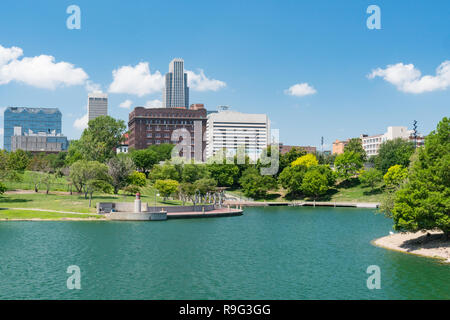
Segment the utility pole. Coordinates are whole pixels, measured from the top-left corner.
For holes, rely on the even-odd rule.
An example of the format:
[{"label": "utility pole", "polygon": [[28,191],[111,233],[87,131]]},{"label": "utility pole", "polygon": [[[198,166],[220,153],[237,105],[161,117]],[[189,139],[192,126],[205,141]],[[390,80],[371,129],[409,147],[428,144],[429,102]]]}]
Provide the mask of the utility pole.
[{"label": "utility pole", "polygon": [[415,150],[417,147],[417,122],[415,119],[413,122],[413,130],[414,144]]},{"label": "utility pole", "polygon": [[321,140],[321,149],[323,155],[323,148],[324,142],[324,138],[322,135]]}]

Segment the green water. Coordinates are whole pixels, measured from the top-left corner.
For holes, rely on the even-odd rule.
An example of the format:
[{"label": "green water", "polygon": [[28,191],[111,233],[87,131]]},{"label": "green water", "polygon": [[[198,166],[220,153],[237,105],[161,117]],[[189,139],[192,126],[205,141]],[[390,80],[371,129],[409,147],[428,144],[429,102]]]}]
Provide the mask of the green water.
[{"label": "green water", "polygon": [[[247,208],[243,217],[177,220],[158,222],[0,222],[0,299],[239,299],[450,299],[450,266],[435,260],[390,251],[372,246],[370,240],[389,234],[392,222],[368,209],[340,208],[308,208],[272,207],[268,208]],[[366,285],[367,275],[366,270],[369,265],[378,265],[381,270],[381,290],[369,290]],[[66,281],[69,276],[66,272],[68,265],[78,265],[81,270],[81,290],[67,290]]]}]

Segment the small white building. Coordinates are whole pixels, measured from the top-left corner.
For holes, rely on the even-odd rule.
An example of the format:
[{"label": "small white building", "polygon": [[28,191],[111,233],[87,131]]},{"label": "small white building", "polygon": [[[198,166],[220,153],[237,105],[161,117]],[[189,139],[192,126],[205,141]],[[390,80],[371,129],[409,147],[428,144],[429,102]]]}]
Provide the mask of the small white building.
[{"label": "small white building", "polygon": [[407,127],[399,126],[391,126],[387,128],[387,132],[383,134],[375,135],[371,136],[365,135],[361,135],[362,146],[368,156],[378,155],[378,151],[382,143],[389,140],[393,140],[399,138],[405,139],[406,140],[410,139],[411,135],[413,134],[413,130],[408,130]]},{"label": "small white building", "polygon": [[215,155],[218,151],[227,150],[227,156],[231,156],[236,155],[239,148],[245,151],[245,155],[254,161],[260,157],[262,150],[266,148],[270,142],[270,120],[266,114],[250,114],[233,111],[223,107],[216,113],[210,113],[208,116],[206,131],[206,159],[210,158]]}]

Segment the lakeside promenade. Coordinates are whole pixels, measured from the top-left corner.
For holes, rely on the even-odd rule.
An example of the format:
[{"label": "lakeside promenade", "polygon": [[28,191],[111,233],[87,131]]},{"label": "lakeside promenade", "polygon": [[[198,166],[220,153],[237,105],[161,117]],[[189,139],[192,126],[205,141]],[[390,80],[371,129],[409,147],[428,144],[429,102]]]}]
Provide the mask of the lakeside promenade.
[{"label": "lakeside promenade", "polygon": [[313,201],[294,201],[288,202],[278,201],[280,202],[272,201],[260,201],[238,200],[226,200],[223,205],[227,205],[239,207],[247,207],[270,206],[311,206],[342,207],[368,208],[379,208],[379,203],[371,202],[339,202],[331,201],[333,202]]}]

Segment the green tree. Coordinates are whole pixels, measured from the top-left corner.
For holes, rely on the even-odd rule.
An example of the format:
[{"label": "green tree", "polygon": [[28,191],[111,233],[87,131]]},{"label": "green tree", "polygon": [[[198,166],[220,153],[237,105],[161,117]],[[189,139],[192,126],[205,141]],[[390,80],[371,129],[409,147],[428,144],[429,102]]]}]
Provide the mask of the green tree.
[{"label": "green tree", "polygon": [[291,164],[292,167],[302,165],[307,167],[308,168],[319,164],[317,159],[315,155],[313,154],[307,154],[298,158],[294,161]]},{"label": "green tree", "polygon": [[206,165],[200,164],[184,164],[182,170],[181,181],[185,182],[196,183],[194,182],[200,179],[207,178],[210,176],[210,175],[207,169]]},{"label": "green tree", "polygon": [[346,180],[355,175],[356,175],[363,165],[363,162],[359,153],[352,151],[348,151],[350,152],[345,152],[337,156],[334,163],[335,168],[339,176],[344,180]]},{"label": "green tree", "polygon": [[149,146],[151,147],[147,148],[155,152],[158,156],[158,162],[165,161],[171,159],[171,155],[172,151],[175,146],[176,145],[165,143],[162,144]]},{"label": "green tree", "polygon": [[5,193],[7,189],[5,185],[1,182],[0,183],[0,195]]},{"label": "green tree", "polygon": [[80,140],[70,140],[66,158],[65,159],[65,165],[70,167],[72,164],[79,160],[80,160],[84,159],[81,148],[81,144]]},{"label": "green tree", "polygon": [[362,140],[359,138],[351,138],[347,144],[344,148],[344,152],[348,152],[352,151],[356,153],[360,154],[361,160],[363,162],[367,161],[367,156],[366,152],[363,148],[362,144]]},{"label": "green tree", "polygon": [[100,179],[95,179],[95,178],[87,181],[86,186],[86,191],[89,195],[89,207],[91,207],[93,193],[96,192],[110,193],[112,191],[112,187],[106,180]]},{"label": "green tree", "polygon": [[173,180],[180,181],[180,174],[175,165],[169,164],[170,163],[166,163],[162,165],[155,165],[149,174],[149,180],[153,183],[157,180],[164,180],[169,179]]},{"label": "green tree", "polygon": [[73,164],[70,168],[70,179],[73,184],[78,192],[84,192],[86,199],[89,191],[88,186],[88,181],[99,180],[109,182],[108,169],[106,165],[96,161],[79,160]]},{"label": "green tree", "polygon": [[374,168],[369,168],[371,169],[364,170],[361,172],[358,178],[363,186],[367,186],[371,188],[371,191],[373,191],[376,185],[382,181],[383,179],[382,173],[378,170]]},{"label": "green tree", "polygon": [[292,162],[301,157],[307,154],[306,151],[299,147],[292,147],[288,152],[284,154],[280,154],[279,171],[280,172],[282,172],[286,167],[290,167]]},{"label": "green tree", "polygon": [[154,186],[164,198],[164,199],[175,193],[178,189],[179,184],[178,181],[170,179],[167,179],[163,180],[156,180]]},{"label": "green tree", "polygon": [[284,189],[286,189],[291,197],[299,196],[301,192],[301,187],[304,176],[307,170],[306,166],[295,166],[293,167],[289,166],[284,168],[278,177],[278,181]]},{"label": "green tree", "polygon": [[48,173],[44,173],[42,174],[41,183],[43,183],[46,187],[46,194],[50,194],[49,193],[51,187],[51,184],[54,182],[55,178],[54,174]]},{"label": "green tree", "polygon": [[325,194],[329,188],[329,183],[326,174],[321,173],[319,169],[311,169],[306,172],[302,181],[301,188],[302,191],[305,195],[312,196],[316,199],[321,195]]},{"label": "green tree", "polygon": [[139,187],[143,187],[146,186],[147,182],[145,174],[142,173],[137,171],[134,171],[128,176],[127,181],[129,185],[134,185]]},{"label": "green tree", "polygon": [[264,198],[269,190],[276,188],[277,186],[276,180],[271,176],[265,175],[261,176],[256,168],[250,167],[243,172],[242,176],[239,181],[245,196],[250,197],[257,199],[260,198]]},{"label": "green tree", "polygon": [[29,164],[31,159],[30,154],[20,149],[14,152],[10,152],[7,165],[8,169],[20,172],[22,172],[27,168]]},{"label": "green tree", "polygon": [[213,179],[215,179],[220,187],[230,187],[235,185],[238,183],[239,175],[239,169],[237,165],[233,164],[218,164],[214,163],[207,165],[207,169]]},{"label": "green tree", "polygon": [[183,202],[183,206],[187,200],[193,200],[191,201],[195,204],[194,198],[196,190],[196,188],[194,184],[186,182],[182,182],[184,183],[180,183],[178,190],[179,196],[180,194],[180,198]]},{"label": "green tree", "polygon": [[123,134],[126,128],[125,124],[123,120],[116,120],[109,116],[101,116],[89,121],[88,128],[84,130],[80,140],[80,148],[82,153],[86,158],[88,160],[98,161],[102,163],[115,156],[115,149],[123,140]]},{"label": "green tree", "polygon": [[194,182],[195,191],[199,193],[201,197],[204,197],[209,193],[216,191],[217,181],[211,178],[202,178]]},{"label": "green tree", "polygon": [[160,155],[155,151],[153,149],[147,148],[148,149],[136,150],[131,150],[130,155],[137,169],[143,172],[147,178],[150,171],[156,163],[157,164],[160,160]]},{"label": "green tree", "polygon": [[115,157],[111,158],[107,161],[108,173],[111,179],[111,186],[112,184],[114,194],[117,194],[119,190],[126,186],[128,182],[128,178],[130,174],[134,171],[135,167],[133,162],[129,156],[120,155]]},{"label": "green tree", "polygon": [[402,231],[414,231],[437,228],[443,231],[448,240],[450,232],[450,118],[444,117],[437,126],[436,130],[431,132],[427,137],[425,142],[425,146],[417,149],[417,156],[413,157],[413,161],[409,169],[408,180],[396,192],[394,196],[394,204],[392,209],[383,211],[389,216],[392,216],[394,223],[394,229]]},{"label": "green tree", "polygon": [[408,171],[407,168],[404,168],[400,165],[395,165],[391,167],[390,167],[387,172],[383,177],[386,187],[393,189],[399,187],[401,183],[405,181],[408,175]]},{"label": "green tree", "polygon": [[385,174],[389,168],[395,165],[400,165],[406,168],[409,166],[411,156],[414,152],[414,143],[409,141],[404,140],[399,138],[393,140],[389,140],[382,143],[378,151],[378,154],[375,159],[375,165],[378,170]]}]

